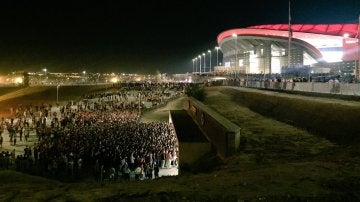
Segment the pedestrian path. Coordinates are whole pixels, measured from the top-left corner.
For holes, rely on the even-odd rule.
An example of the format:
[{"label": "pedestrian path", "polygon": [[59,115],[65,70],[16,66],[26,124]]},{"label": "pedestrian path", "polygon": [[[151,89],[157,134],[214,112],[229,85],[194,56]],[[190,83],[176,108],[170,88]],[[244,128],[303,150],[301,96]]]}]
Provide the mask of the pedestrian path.
[{"label": "pedestrian path", "polygon": [[22,155],[24,152],[24,148],[25,150],[26,146],[33,148],[35,142],[36,143],[38,141],[36,136],[35,131],[31,131],[29,137],[27,141],[26,142],[24,137],[23,137],[21,142],[19,137],[17,137],[16,145],[15,146],[13,142],[10,142],[9,132],[6,130],[4,130],[3,134],[2,132],[3,140],[3,144],[1,149],[0,147],[0,151],[8,151],[10,152],[14,150],[15,148],[15,155]]}]

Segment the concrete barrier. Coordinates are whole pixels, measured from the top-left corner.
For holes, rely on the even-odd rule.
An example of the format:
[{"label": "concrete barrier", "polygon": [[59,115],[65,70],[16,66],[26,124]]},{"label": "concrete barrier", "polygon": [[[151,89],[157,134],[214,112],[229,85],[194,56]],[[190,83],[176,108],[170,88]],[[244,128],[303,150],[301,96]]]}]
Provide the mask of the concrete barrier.
[{"label": "concrete barrier", "polygon": [[179,164],[183,167],[191,167],[199,159],[206,154],[211,151],[211,146],[210,142],[206,139],[197,125],[185,110],[170,110],[169,115],[169,122],[174,126],[175,132],[177,136],[179,148]]},{"label": "concrete barrier", "polygon": [[191,117],[199,127],[200,129],[213,146],[215,147],[219,156],[223,158],[233,155],[238,149],[240,145],[240,127],[234,124],[213,110],[194,98],[189,97],[185,99],[184,108]]}]

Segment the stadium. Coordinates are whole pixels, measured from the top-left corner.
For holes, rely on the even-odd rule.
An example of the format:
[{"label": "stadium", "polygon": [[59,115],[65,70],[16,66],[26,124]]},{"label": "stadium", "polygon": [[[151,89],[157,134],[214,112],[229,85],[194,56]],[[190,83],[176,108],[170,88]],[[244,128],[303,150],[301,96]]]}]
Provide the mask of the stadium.
[{"label": "stadium", "polygon": [[359,43],[358,24],[292,24],[289,29],[289,24],[274,24],[270,25],[261,25],[227,30],[219,34],[217,38],[217,42],[223,54],[223,66],[218,66],[214,68],[214,72],[221,72],[229,74],[276,74],[287,73],[302,69],[315,74],[323,74],[330,73],[352,75],[359,79]]}]

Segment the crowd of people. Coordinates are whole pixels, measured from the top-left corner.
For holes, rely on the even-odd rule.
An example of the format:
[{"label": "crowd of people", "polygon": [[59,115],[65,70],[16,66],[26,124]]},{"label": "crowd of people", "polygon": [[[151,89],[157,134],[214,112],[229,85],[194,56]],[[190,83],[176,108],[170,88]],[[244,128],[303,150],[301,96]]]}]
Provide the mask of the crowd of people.
[{"label": "crowd of people", "polygon": [[[145,101],[151,101],[158,104],[183,93],[183,86],[175,84],[143,84],[119,86],[108,91],[87,95],[81,100],[75,103],[71,102],[62,106],[55,106],[48,105],[21,107],[14,110],[14,117],[8,120],[2,119],[0,137],[6,128],[9,133],[10,140],[14,146],[17,140],[26,141],[31,131],[35,131],[38,140],[33,147],[26,147],[23,154],[17,156],[15,160],[17,169],[23,171],[35,171],[39,173],[46,173],[56,176],[73,176],[86,173],[94,176],[98,180],[123,178],[150,179],[158,177],[160,168],[169,168],[177,165],[178,149],[177,139],[172,124],[160,122],[141,123],[138,104],[143,105]],[[0,156],[0,165],[4,165],[2,159],[13,159],[10,154]],[[137,98],[141,97],[142,101]]]}]

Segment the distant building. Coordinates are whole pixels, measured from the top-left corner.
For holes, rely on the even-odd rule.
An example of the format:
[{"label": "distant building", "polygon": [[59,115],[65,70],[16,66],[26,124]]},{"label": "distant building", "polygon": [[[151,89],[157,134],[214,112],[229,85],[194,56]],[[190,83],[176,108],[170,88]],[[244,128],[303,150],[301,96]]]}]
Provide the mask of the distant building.
[{"label": "distant building", "polygon": [[[223,66],[219,67],[215,67],[215,71],[220,72],[235,73],[258,74],[267,74],[282,73],[288,68],[294,68],[308,66],[314,68],[320,68],[315,71],[327,71],[334,67],[356,75],[359,79],[359,43],[358,24],[295,24],[291,25],[291,31],[288,30],[288,24],[273,24],[271,25],[262,25],[228,30],[223,32],[218,35],[217,40],[223,54]],[[289,32],[291,41],[289,50]]]}]

